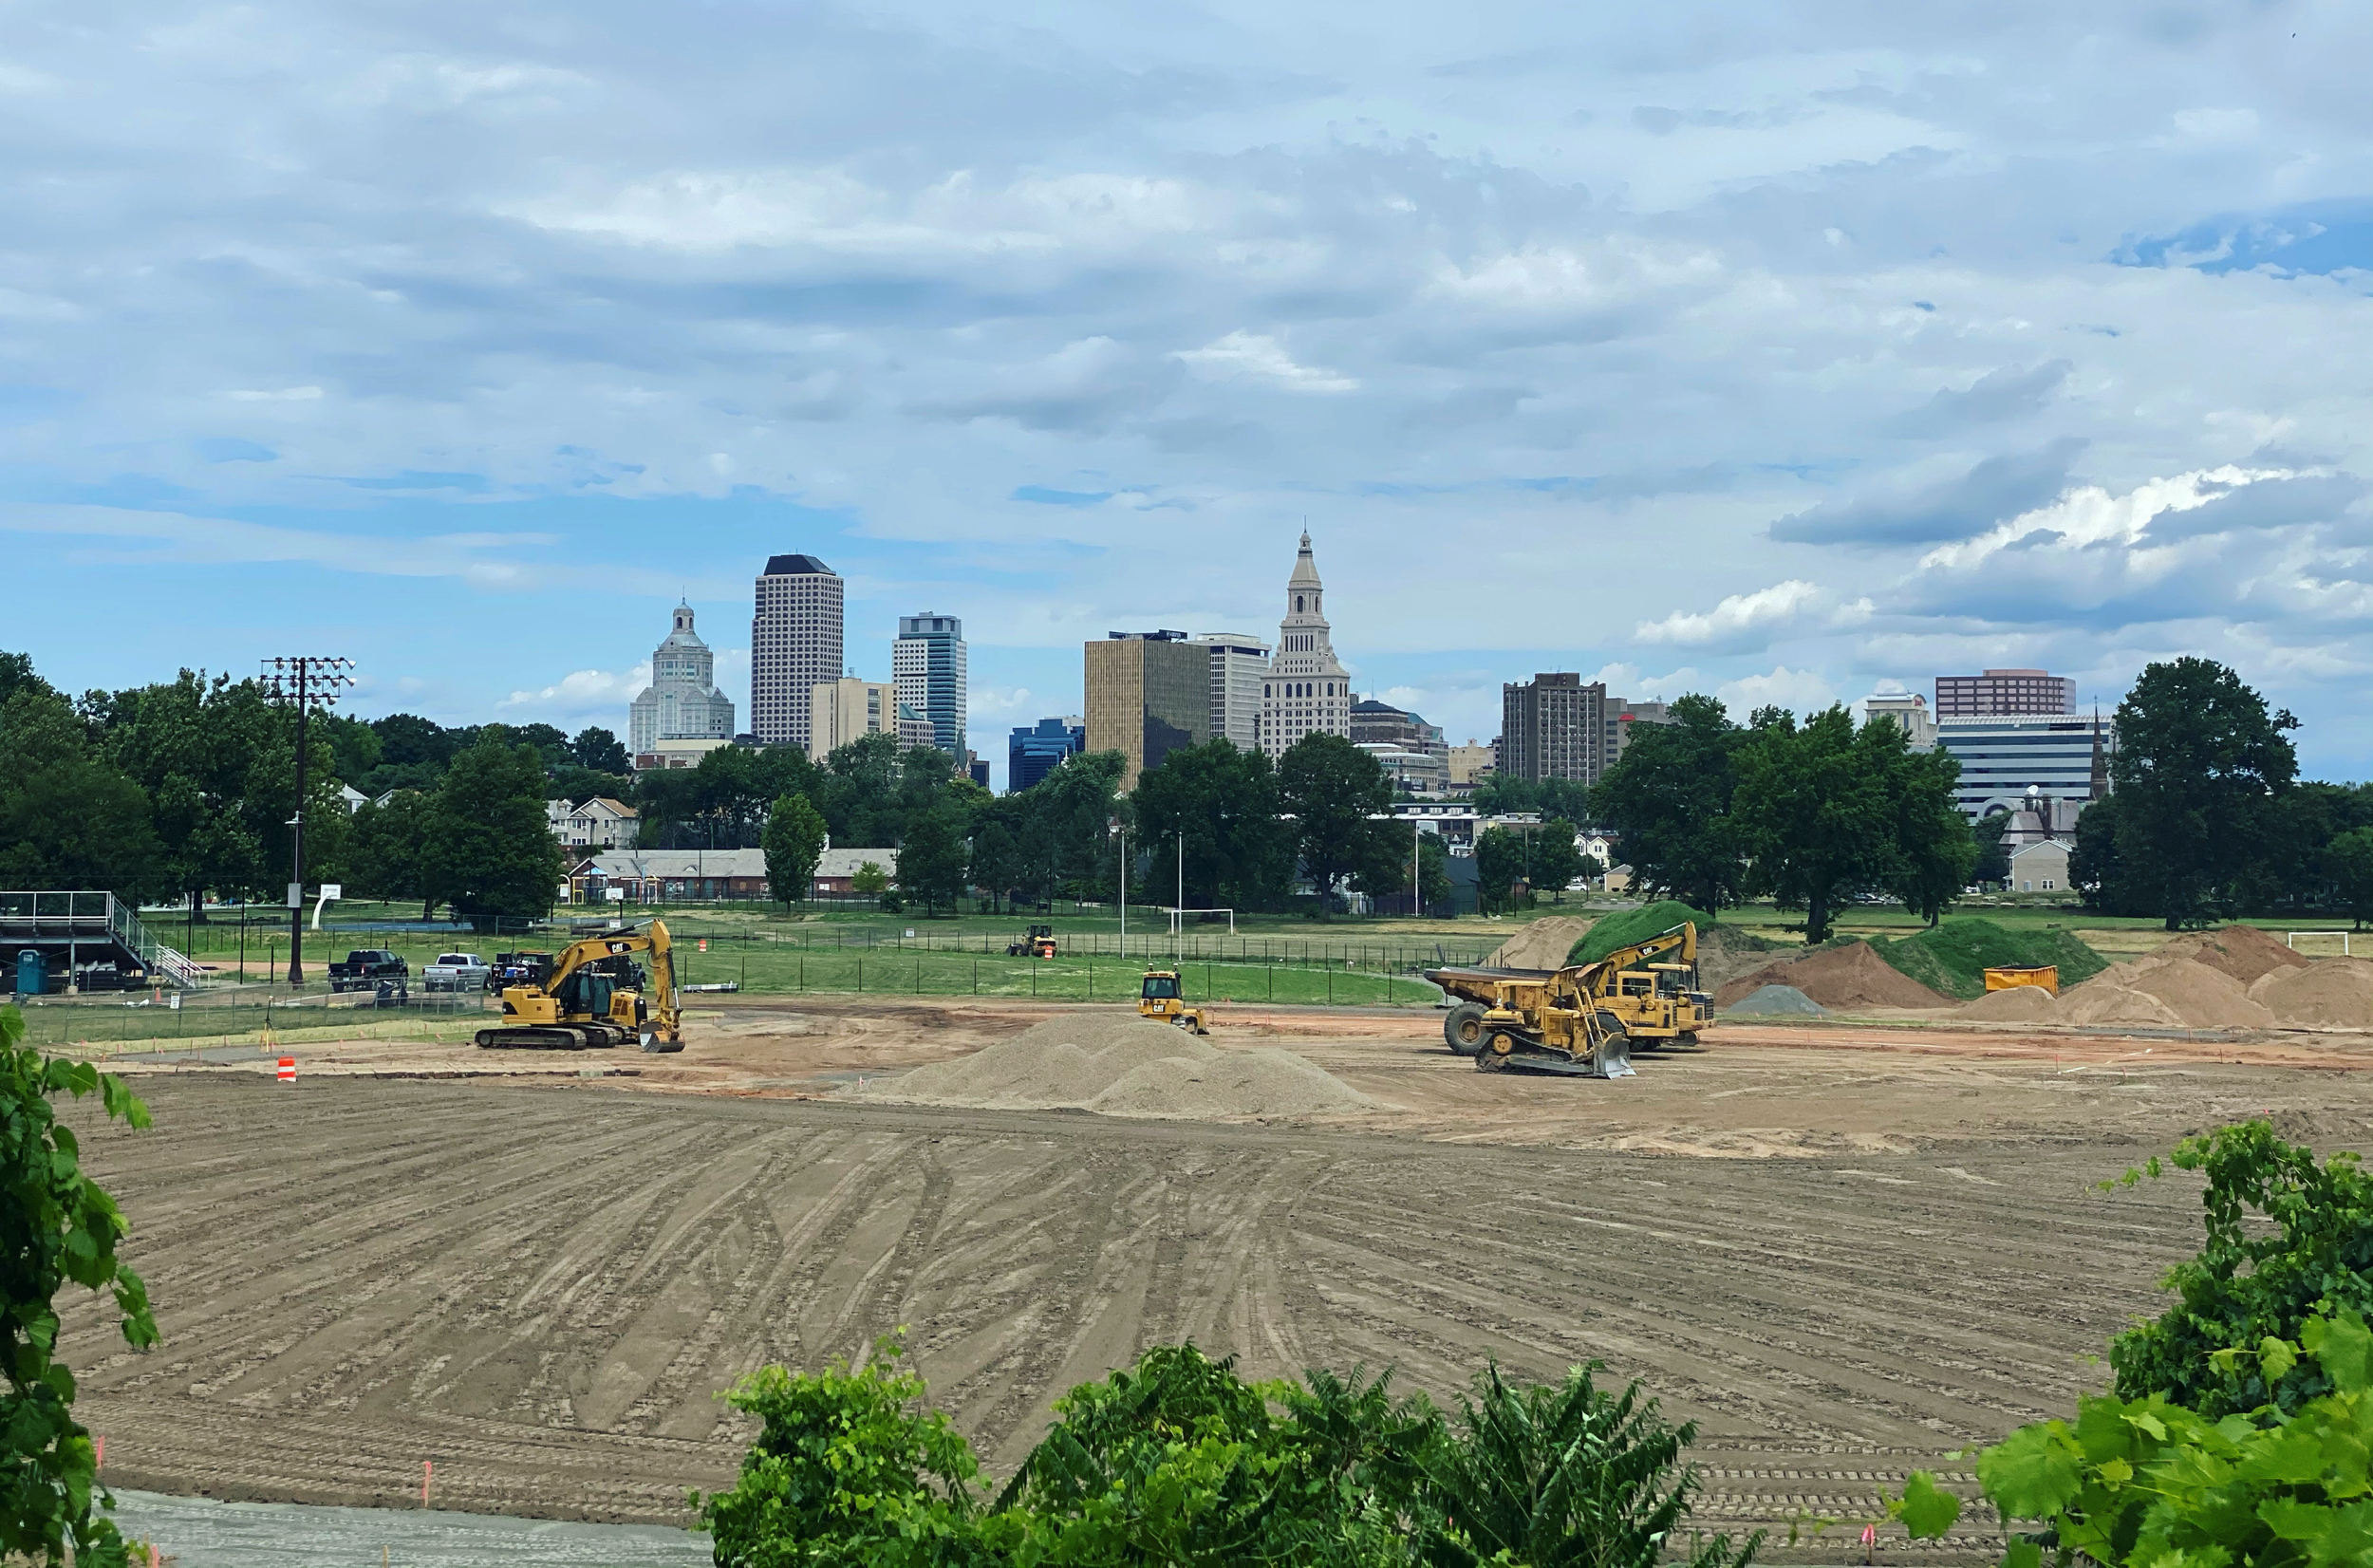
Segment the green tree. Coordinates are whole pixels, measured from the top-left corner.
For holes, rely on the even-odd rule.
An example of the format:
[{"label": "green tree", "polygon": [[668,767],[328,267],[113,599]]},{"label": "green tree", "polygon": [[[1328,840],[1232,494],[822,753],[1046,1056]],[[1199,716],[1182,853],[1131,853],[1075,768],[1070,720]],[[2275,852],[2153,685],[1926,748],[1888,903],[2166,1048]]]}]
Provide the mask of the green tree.
[{"label": "green tree", "polygon": [[2088,803],[2079,814],[2076,840],[2070,854],[2069,880],[2087,908],[2102,913],[2124,915],[2137,912],[2130,905],[2131,890],[2125,876],[2119,846],[2121,807],[2119,797],[2114,794]]},{"label": "green tree", "polygon": [[1585,875],[1595,861],[1581,850],[1577,841],[1579,833],[1573,823],[1558,817],[1544,822],[1530,849],[1530,879],[1534,886],[1550,889],[1553,903],[1560,904],[1570,884]]},{"label": "green tree", "polygon": [[0,1007],[0,1295],[6,1297],[0,1319],[0,1465],[6,1472],[6,1506],[0,1508],[0,1552],[14,1560],[62,1565],[68,1558],[90,1568],[124,1568],[128,1550],[112,1520],[113,1498],[98,1484],[93,1442],[72,1414],[76,1380],[55,1352],[60,1324],[53,1298],[67,1283],[111,1293],[125,1341],[137,1351],[156,1345],[159,1336],[142,1280],[117,1254],[129,1226],[108,1194],[81,1171],[78,1137],[57,1120],[51,1100],[62,1092],[78,1098],[96,1092],[107,1116],[141,1129],[151,1125],[146,1107],[117,1078],[82,1062],[48,1058],[22,1046],[24,1017],[13,1005]]},{"label": "green tree", "polygon": [[[1998,809],[1983,817],[1971,831],[1977,854],[1971,872],[1971,881],[1983,885],[2003,885],[2009,880],[2009,859],[2000,842],[2011,820],[2009,812]],[[2071,881],[2076,881],[2072,870]]]},{"label": "green tree", "polygon": [[999,908],[1004,896],[1015,887],[1022,872],[1022,852],[1018,839],[1002,819],[992,818],[976,825],[971,843],[971,859],[968,875],[972,884],[989,897],[993,912]]},{"label": "green tree", "polygon": [[1771,894],[1782,906],[1804,908],[1806,942],[1826,942],[1835,911],[1852,893],[1882,884],[1897,866],[1887,777],[1875,752],[1890,737],[1899,749],[1904,732],[1894,724],[1866,725],[1858,733],[1849,710],[1836,704],[1799,726],[1786,713],[1771,714],[1750,728],[1735,756],[1737,781],[1732,805],[1738,841],[1750,859],[1753,887]]},{"label": "green tree", "polygon": [[774,803],[761,842],[771,892],[776,901],[788,904],[804,901],[809,895],[828,834],[823,818],[802,795],[785,793]]},{"label": "green tree", "polygon": [[1870,758],[1870,765],[1882,771],[1892,834],[1892,860],[1881,885],[1911,912],[1936,925],[1944,910],[1962,895],[1979,854],[1978,846],[1953,793],[1959,772],[1959,761],[1941,748],[1923,753],[1912,750],[1900,727],[1889,722],[1863,723],[1856,749]]},{"label": "green tree", "polygon": [[2332,885],[2338,905],[2360,929],[2368,918],[2373,918],[2373,827],[2360,828],[2333,838],[2325,849],[2326,873]]},{"label": "green tree", "polygon": [[159,874],[160,849],[153,830],[150,804],[137,783],[95,753],[82,720],[64,699],[36,679],[22,681],[0,712],[0,883],[18,888],[106,889],[132,903],[177,888]]},{"label": "green tree", "polygon": [[436,799],[421,792],[404,789],[391,794],[383,805],[366,803],[354,812],[347,875],[359,896],[390,901],[421,900],[423,921],[433,916],[432,891],[436,885],[436,862],[432,850]]},{"label": "green tree", "polygon": [[[202,918],[205,892],[252,892],[271,881],[259,812],[245,798],[258,761],[273,753],[277,727],[253,684],[183,670],[175,681],[116,693],[109,701],[104,748],[106,756],[142,788],[150,801],[159,840],[158,881],[188,899],[194,918]],[[365,725],[342,719],[343,730],[325,730],[324,738],[334,756],[341,735],[360,737],[359,743],[375,756],[378,738]]]},{"label": "green tree", "polygon": [[1516,905],[1518,886],[1525,881],[1529,855],[1523,832],[1496,825],[1478,832],[1474,845],[1479,898],[1485,913],[1504,912]]},{"label": "green tree", "polygon": [[1331,918],[1332,903],[1338,883],[1382,857],[1377,842],[1392,826],[1373,820],[1392,806],[1391,779],[1376,759],[1339,736],[1313,732],[1287,749],[1278,765],[1279,808],[1294,819],[1295,845],[1304,871],[1316,887],[1321,918]]},{"label": "green tree", "polygon": [[489,725],[471,747],[456,756],[430,807],[428,833],[429,896],[481,931],[498,930],[501,923],[540,918],[549,913],[567,866],[564,851],[550,831],[546,811],[543,757],[532,747],[511,744],[501,726]]},{"label": "green tree", "polygon": [[851,891],[860,896],[878,898],[884,895],[889,887],[889,878],[884,867],[878,862],[868,860],[861,862],[851,877]]},{"label": "green tree", "polygon": [[[1412,843],[1401,835],[1397,824],[1391,833],[1379,833],[1373,847],[1373,859],[1358,875],[1361,889],[1373,895],[1405,898],[1411,893]],[[1411,907],[1415,914],[1448,900],[1451,892],[1445,848],[1438,833],[1423,833],[1415,836],[1416,871],[1423,897]]]},{"label": "green tree", "polygon": [[1738,901],[1747,880],[1747,866],[1730,815],[1737,782],[1736,753],[1745,736],[1716,698],[1691,693],[1672,703],[1670,724],[1635,724],[1621,760],[1605,774],[1590,795],[1595,818],[1621,832],[1621,854],[1631,867],[1635,890],[1644,896],[1676,898],[1710,914]]},{"label": "green tree", "polygon": [[953,913],[965,887],[970,853],[961,814],[952,807],[944,806],[920,813],[909,825],[899,856],[899,886],[902,893],[921,901],[927,914],[943,907]]},{"label": "green tree", "polygon": [[1130,798],[1143,845],[1152,855],[1151,886],[1176,897],[1174,854],[1183,833],[1186,895],[1193,906],[1261,909],[1280,906],[1292,868],[1293,847],[1288,826],[1280,822],[1277,774],[1264,753],[1241,750],[1224,737],[1171,751],[1157,767],[1144,771]]},{"label": "green tree", "polygon": [[631,758],[625,746],[611,731],[600,726],[588,726],[577,734],[570,743],[570,751],[577,766],[586,770],[619,775],[630,775],[632,764]]},{"label": "green tree", "polygon": [[2274,797],[2291,787],[2296,772],[2295,751],[2285,733],[2299,726],[2288,711],[2274,711],[2232,670],[2212,661],[2188,657],[2148,665],[2116,711],[2117,750],[2110,762],[2118,800],[2118,850],[2121,875],[2170,931],[2233,910],[2242,878],[2266,849]]}]

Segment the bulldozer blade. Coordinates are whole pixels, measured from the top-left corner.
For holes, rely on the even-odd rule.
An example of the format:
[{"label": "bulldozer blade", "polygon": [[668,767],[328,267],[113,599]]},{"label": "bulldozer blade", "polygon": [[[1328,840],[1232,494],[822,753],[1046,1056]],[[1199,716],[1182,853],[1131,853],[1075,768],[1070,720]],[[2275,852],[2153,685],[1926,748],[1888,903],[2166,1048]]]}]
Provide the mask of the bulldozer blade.
[{"label": "bulldozer blade", "polygon": [[1631,1062],[1628,1037],[1617,1033],[1605,1038],[1593,1055],[1594,1075],[1608,1078],[1615,1078],[1636,1075]]}]

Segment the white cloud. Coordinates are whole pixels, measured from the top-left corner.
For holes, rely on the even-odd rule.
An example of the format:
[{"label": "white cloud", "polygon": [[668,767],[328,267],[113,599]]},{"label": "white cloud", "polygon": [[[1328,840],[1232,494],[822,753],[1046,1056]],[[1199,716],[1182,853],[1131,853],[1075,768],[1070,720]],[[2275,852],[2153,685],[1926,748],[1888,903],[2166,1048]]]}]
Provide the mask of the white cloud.
[{"label": "white cloud", "polygon": [[1242,377],[1264,380],[1296,391],[1336,393],[1355,391],[1361,383],[1355,378],[1296,363],[1277,338],[1238,329],[1199,349],[1178,351],[1172,356],[1209,379],[1221,380]]},{"label": "white cloud", "polygon": [[1812,670],[1775,665],[1769,672],[1745,676],[1716,686],[1714,695],[1723,701],[1733,718],[1742,722],[1757,708],[1777,705],[1801,715],[1824,709],[1837,700],[1837,692],[1823,677]]},{"label": "white cloud", "polygon": [[1838,629],[1866,622],[1875,610],[1868,597],[1838,605],[1827,591],[1803,579],[1790,579],[1749,593],[1727,596],[1709,612],[1675,612],[1657,622],[1641,622],[1635,629],[1635,639],[1643,643],[1692,645],[1768,641],[1773,635],[1791,628]]},{"label": "white cloud", "polygon": [[589,668],[571,672],[554,683],[536,690],[515,690],[495,704],[498,710],[533,709],[538,718],[559,713],[576,717],[599,711],[623,710],[630,704],[632,698],[650,685],[650,666],[648,661],[622,673]]}]

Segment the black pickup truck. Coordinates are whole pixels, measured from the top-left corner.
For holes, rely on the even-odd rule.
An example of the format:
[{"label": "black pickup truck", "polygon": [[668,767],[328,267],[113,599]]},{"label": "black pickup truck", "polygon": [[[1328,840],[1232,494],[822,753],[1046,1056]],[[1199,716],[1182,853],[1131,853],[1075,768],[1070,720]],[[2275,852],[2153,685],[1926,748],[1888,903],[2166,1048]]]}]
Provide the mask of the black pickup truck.
[{"label": "black pickup truck", "polygon": [[345,962],[332,962],[329,967],[329,981],[332,992],[374,989],[382,980],[405,980],[408,977],[408,965],[402,957],[387,949],[356,949],[349,952]]}]

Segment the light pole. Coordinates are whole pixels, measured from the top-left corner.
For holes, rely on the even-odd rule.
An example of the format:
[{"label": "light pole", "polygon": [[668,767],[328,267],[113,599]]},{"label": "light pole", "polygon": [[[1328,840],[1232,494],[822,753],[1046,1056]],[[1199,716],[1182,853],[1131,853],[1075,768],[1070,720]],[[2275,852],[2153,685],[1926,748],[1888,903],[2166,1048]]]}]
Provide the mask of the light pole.
[{"label": "light pole", "polygon": [[342,688],[354,685],[353,662],[345,658],[296,656],[262,661],[261,685],[270,700],[293,702],[297,713],[295,760],[296,812],[289,823],[291,828],[291,877],[288,897],[290,924],[290,948],[288,977],[292,991],[302,985],[303,887],[304,883],[303,829],[308,775],[308,721],[310,705],[335,705]]},{"label": "light pole", "polygon": [[1115,815],[1108,820],[1108,833],[1117,836],[1119,849],[1118,872],[1118,899],[1120,947],[1122,960],[1126,961],[1127,865],[1127,833],[1125,824]]}]

